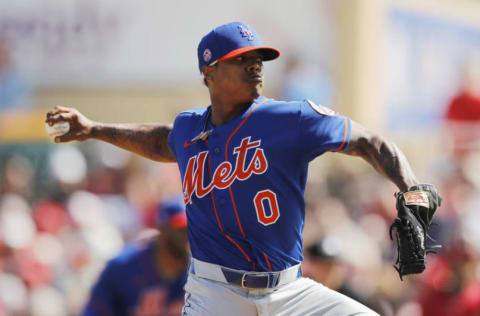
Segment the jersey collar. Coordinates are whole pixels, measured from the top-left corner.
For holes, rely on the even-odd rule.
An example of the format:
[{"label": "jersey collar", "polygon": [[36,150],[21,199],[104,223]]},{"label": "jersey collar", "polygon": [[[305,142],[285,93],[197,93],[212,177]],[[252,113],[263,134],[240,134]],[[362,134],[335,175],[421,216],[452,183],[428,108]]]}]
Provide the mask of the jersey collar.
[{"label": "jersey collar", "polygon": [[[215,127],[212,124],[210,119],[211,117],[212,106],[210,105],[209,105],[206,110],[204,114],[202,116],[202,122],[201,126],[202,128],[197,135],[190,140],[190,143],[194,143],[198,141],[205,141],[208,137],[213,131]],[[262,102],[267,98],[263,96],[260,96],[255,99],[254,99],[252,103],[246,110],[242,115],[242,116],[249,112],[251,109],[252,105],[257,104]]]}]

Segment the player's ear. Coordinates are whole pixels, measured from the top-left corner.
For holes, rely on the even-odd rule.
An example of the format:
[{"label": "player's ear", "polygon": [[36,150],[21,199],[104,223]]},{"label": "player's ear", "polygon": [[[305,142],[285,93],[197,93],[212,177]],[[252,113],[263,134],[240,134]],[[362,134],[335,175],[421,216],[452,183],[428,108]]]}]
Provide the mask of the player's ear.
[{"label": "player's ear", "polygon": [[214,80],[214,75],[215,67],[211,66],[203,66],[202,71],[205,79],[208,81]]}]

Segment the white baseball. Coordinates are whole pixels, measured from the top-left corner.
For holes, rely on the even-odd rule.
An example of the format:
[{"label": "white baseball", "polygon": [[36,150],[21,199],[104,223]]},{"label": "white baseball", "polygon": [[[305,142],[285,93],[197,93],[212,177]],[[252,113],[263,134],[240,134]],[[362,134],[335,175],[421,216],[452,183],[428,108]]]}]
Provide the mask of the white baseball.
[{"label": "white baseball", "polygon": [[65,134],[70,130],[70,126],[69,122],[64,121],[62,122],[58,122],[51,126],[50,126],[47,122],[45,126],[47,134],[52,137],[60,136]]}]

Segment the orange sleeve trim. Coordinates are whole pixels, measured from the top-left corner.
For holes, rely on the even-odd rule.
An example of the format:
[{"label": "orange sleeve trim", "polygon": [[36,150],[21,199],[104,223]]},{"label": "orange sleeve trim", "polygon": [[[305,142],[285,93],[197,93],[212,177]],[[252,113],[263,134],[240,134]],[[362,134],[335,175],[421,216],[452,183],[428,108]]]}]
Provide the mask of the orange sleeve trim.
[{"label": "orange sleeve trim", "polygon": [[348,134],[348,128],[349,128],[348,124],[348,120],[345,116],[344,118],[345,126],[344,133],[344,137],[342,142],[338,148],[334,149],[327,150],[330,151],[340,151],[342,149],[346,142]]}]

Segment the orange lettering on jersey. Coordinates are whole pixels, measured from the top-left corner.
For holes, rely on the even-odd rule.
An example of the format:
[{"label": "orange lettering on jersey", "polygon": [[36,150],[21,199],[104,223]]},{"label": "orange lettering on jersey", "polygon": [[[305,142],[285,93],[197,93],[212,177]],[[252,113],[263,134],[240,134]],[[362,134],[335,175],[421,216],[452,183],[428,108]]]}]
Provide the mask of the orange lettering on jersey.
[{"label": "orange lettering on jersey", "polygon": [[226,161],[220,164],[215,171],[213,178],[213,182],[217,188],[222,189],[229,187],[235,178],[236,177],[229,177],[231,173],[232,167],[230,163]]},{"label": "orange lettering on jersey", "polygon": [[264,155],[263,150],[260,149],[255,152],[249,167],[247,171],[248,174],[253,174],[251,173],[257,174],[261,174],[265,172],[268,168],[268,163]]},{"label": "orange lettering on jersey", "polygon": [[[207,151],[201,152],[197,155],[190,158],[188,162],[183,181],[184,200],[186,204],[191,203],[194,192],[199,199],[210,193],[214,188],[221,189],[229,188],[235,180],[243,181],[247,179],[253,174],[263,174],[268,168],[268,162],[265,156],[263,149],[259,148],[261,140],[250,142],[250,137],[245,137],[241,142],[240,146],[236,147],[233,152],[237,157],[234,169],[232,171],[232,164],[228,161],[222,162],[216,169],[213,174],[211,183],[205,186],[203,184],[205,172],[205,163],[208,153]],[[248,150],[255,150],[252,159],[247,164],[246,159]]]},{"label": "orange lettering on jersey", "polygon": [[234,173],[237,178],[242,181],[248,178],[252,173],[252,171],[245,170],[245,164],[246,154],[249,149],[254,148],[260,146],[261,141],[257,141],[250,143],[250,137],[242,139],[240,146],[234,148],[234,154],[237,154],[237,160]]}]

